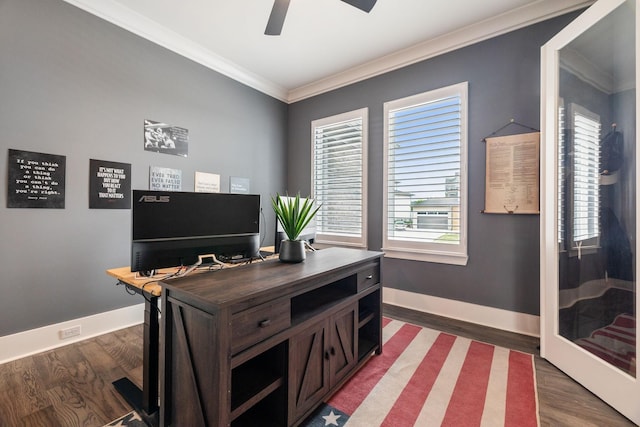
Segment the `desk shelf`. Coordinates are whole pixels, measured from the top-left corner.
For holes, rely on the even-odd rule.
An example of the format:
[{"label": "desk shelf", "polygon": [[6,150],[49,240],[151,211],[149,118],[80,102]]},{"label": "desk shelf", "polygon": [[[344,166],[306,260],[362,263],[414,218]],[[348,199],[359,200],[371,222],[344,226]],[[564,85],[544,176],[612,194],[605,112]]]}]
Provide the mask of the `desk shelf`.
[{"label": "desk shelf", "polygon": [[299,324],[304,322],[325,312],[333,307],[338,303],[347,299],[355,294],[355,276],[351,276],[331,284],[297,296],[291,299],[291,318],[292,324]]},{"label": "desk shelf", "polygon": [[283,394],[285,375],[286,357],[284,344],[280,344],[231,370],[231,421],[235,420],[271,394],[279,390]]},{"label": "desk shelf", "polygon": [[372,288],[375,289],[367,295],[359,299],[358,304],[359,309],[358,324],[358,360],[362,360],[367,357],[374,351],[379,355],[381,351],[381,344],[380,340],[381,322],[382,318],[380,309],[381,305],[381,293],[380,289]]}]

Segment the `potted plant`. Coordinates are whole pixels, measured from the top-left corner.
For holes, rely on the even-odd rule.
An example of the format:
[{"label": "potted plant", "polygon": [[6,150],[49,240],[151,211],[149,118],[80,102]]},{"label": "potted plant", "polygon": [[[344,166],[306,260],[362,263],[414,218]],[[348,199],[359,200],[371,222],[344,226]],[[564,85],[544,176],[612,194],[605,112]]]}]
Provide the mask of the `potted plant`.
[{"label": "potted plant", "polygon": [[277,219],[280,223],[287,238],[281,242],[279,257],[282,262],[302,262],[306,258],[305,249],[305,242],[298,239],[301,233],[318,211],[320,207],[314,207],[314,200],[310,198],[301,200],[299,192],[295,197],[281,197],[278,193],[275,197],[271,197],[272,205],[276,215]]}]

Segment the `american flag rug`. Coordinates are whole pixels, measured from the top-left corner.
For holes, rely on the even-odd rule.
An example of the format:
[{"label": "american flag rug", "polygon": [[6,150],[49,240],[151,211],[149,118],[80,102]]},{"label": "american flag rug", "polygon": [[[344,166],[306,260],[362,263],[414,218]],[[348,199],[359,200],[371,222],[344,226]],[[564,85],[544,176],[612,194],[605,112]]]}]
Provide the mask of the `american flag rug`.
[{"label": "american flag rug", "polygon": [[[383,318],[383,354],[373,357],[335,394],[303,423],[301,427],[376,427],[420,427],[441,426],[464,427],[539,427],[539,419],[533,355],[487,344],[391,319]],[[145,425],[134,412],[108,425],[113,426],[140,426]]]},{"label": "american flag rug", "polygon": [[139,414],[133,411],[119,418],[104,426],[105,427],[148,427],[146,423],[142,419]]},{"label": "american flag rug", "polygon": [[385,318],[383,325],[383,354],[372,359],[302,425],[306,427],[348,426],[353,427],[385,426],[389,427],[430,426],[515,426],[520,427],[539,426],[538,408],[533,355],[491,345],[406,323]]}]

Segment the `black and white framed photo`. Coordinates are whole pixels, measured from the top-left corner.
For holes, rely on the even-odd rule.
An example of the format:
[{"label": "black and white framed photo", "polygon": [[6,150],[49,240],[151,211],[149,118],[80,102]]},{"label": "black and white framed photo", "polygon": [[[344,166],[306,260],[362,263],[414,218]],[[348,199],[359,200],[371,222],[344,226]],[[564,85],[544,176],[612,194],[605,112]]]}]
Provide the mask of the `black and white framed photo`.
[{"label": "black and white framed photo", "polygon": [[180,127],[174,126],[161,122],[149,120],[144,120],[144,150],[187,157],[188,153],[188,130]]}]

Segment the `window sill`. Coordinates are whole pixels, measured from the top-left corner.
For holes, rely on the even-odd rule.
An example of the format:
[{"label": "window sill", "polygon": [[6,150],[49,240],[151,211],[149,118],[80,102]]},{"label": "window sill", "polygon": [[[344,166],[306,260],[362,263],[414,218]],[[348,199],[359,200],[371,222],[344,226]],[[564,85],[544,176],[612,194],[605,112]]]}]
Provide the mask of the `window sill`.
[{"label": "window sill", "polygon": [[602,249],[598,246],[584,246],[579,249],[575,247],[572,248],[567,251],[569,257],[576,257],[581,258],[581,256],[586,255],[591,255],[596,254]]},{"label": "window sill", "polygon": [[314,246],[324,247],[339,246],[343,247],[362,248],[367,248],[366,244],[361,238],[353,239],[333,239],[329,236],[325,235],[316,235],[314,242]]},{"label": "window sill", "polygon": [[407,250],[383,248],[382,250],[385,252],[385,257],[389,258],[410,260],[426,262],[438,263],[456,265],[466,266],[468,261],[468,254],[462,254],[442,252],[420,252]]}]

